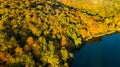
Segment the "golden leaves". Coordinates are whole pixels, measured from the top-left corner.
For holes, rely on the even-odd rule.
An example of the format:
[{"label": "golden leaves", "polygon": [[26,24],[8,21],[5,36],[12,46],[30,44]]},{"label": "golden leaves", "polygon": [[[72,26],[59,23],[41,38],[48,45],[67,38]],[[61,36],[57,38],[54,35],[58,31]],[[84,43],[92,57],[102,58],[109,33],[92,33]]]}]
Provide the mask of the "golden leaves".
[{"label": "golden leaves", "polygon": [[114,16],[114,20],[116,31],[120,32],[120,16],[116,16],[115,18]]},{"label": "golden leaves", "polygon": [[69,67],[69,65],[70,64],[66,63],[65,62],[64,67]]},{"label": "golden leaves", "polygon": [[32,44],[32,47],[35,48],[39,48],[40,47],[36,42]]},{"label": "golden leaves", "polygon": [[90,25],[89,26],[89,30],[93,36],[96,35],[102,34],[107,32],[108,28],[108,25],[106,23],[96,22],[98,23],[93,23]]},{"label": "golden leaves", "polygon": [[8,3],[9,2],[5,1],[4,0],[3,5],[8,5]]},{"label": "golden leaves", "polygon": [[120,16],[118,16],[114,18],[114,22],[115,22],[117,26],[120,26]]},{"label": "golden leaves", "polygon": [[86,13],[82,13],[81,12],[80,17],[83,22],[81,23],[87,23],[87,18],[85,14]]},{"label": "golden leaves", "polygon": [[15,49],[16,54],[21,54],[23,50],[22,48],[18,47]]},{"label": "golden leaves", "polygon": [[120,27],[118,26],[116,26],[116,31],[119,32],[120,32]]},{"label": "golden leaves", "polygon": [[89,31],[90,31],[92,35],[94,35],[98,34],[99,30],[98,32],[98,24],[94,23],[90,25],[89,26]]},{"label": "golden leaves", "polygon": [[30,7],[30,1],[26,0],[25,3],[27,7]]},{"label": "golden leaves", "polygon": [[66,37],[64,36],[62,36],[61,46],[65,46],[68,45],[68,41]]},{"label": "golden leaves", "polygon": [[108,27],[107,23],[98,23],[98,30],[99,32],[97,33],[106,33],[108,31]]},{"label": "golden leaves", "polygon": [[118,26],[120,26],[120,21],[115,24]]},{"label": "golden leaves", "polygon": [[33,44],[34,40],[33,42],[33,37],[28,37],[26,42],[29,44]]},{"label": "golden leaves", "polygon": [[48,62],[52,64],[53,67],[58,67],[57,64],[59,64],[59,59],[55,57],[49,57],[48,60]]},{"label": "golden leaves", "polygon": [[34,35],[39,36],[41,35],[41,30],[37,28],[37,27],[30,23],[29,24],[29,28],[32,32]]},{"label": "golden leaves", "polygon": [[0,25],[0,30],[6,29],[5,28],[1,23]]},{"label": "golden leaves", "polygon": [[0,9],[0,14],[4,14],[5,13],[5,9]]},{"label": "golden leaves", "polygon": [[94,18],[93,17],[89,17],[89,19],[88,17],[86,21],[88,22],[86,23],[88,26],[94,24],[95,22]]},{"label": "golden leaves", "polygon": [[108,31],[110,31],[115,32],[116,30],[115,29],[115,25],[116,24],[113,23],[109,24],[108,29]]},{"label": "golden leaves", "polygon": [[36,49],[40,47],[37,43],[37,42],[34,41],[33,37],[29,36],[31,37],[28,37],[26,41],[29,46],[29,47],[36,48]]},{"label": "golden leaves", "polygon": [[59,1],[65,4],[70,5],[71,3],[71,1],[67,0],[61,0]]},{"label": "golden leaves", "polygon": [[4,53],[0,51],[0,61],[1,59],[4,63],[5,62],[9,61],[9,59],[6,55],[5,53],[4,55]]},{"label": "golden leaves", "polygon": [[62,59],[65,61],[67,61],[68,57],[68,52],[66,48],[64,47],[62,47],[60,51],[62,56]]},{"label": "golden leaves", "polygon": [[5,54],[1,52],[0,53],[0,59],[3,59],[1,60],[5,59]]},{"label": "golden leaves", "polygon": [[91,36],[89,32],[90,31],[88,31],[85,29],[81,29],[80,31],[82,38],[86,38],[90,36]]},{"label": "golden leaves", "polygon": [[106,18],[104,23],[107,23],[108,24],[112,22],[112,19]]},{"label": "golden leaves", "polygon": [[25,15],[26,19],[26,22],[30,22],[31,20],[31,19],[30,15],[25,14],[27,15]]}]

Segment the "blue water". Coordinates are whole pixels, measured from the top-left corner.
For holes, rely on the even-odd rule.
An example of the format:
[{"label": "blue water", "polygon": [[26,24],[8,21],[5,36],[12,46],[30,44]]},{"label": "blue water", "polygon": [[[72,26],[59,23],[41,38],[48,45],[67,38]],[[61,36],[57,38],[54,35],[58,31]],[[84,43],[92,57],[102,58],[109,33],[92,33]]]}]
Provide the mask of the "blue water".
[{"label": "blue water", "polygon": [[85,45],[83,48],[81,48],[79,52],[74,52],[74,59],[72,64],[71,67],[120,67],[120,34],[114,34],[112,35],[107,35],[103,37],[101,42],[95,42],[91,44],[87,43]]}]

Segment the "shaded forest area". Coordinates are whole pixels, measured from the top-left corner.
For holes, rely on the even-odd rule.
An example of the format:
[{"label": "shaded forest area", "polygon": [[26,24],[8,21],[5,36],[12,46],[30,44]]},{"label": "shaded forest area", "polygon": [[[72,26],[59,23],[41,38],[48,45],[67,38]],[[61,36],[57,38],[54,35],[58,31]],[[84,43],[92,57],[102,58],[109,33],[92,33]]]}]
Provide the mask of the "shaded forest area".
[{"label": "shaded forest area", "polygon": [[79,48],[83,46],[83,41],[86,41],[94,37],[97,37],[116,32],[120,32],[120,8],[119,10],[120,5],[120,1],[118,0],[105,0],[107,1],[101,0],[11,0],[0,0],[0,66],[3,67],[69,67],[70,62],[74,57],[73,53],[71,52],[74,48],[75,49]]}]

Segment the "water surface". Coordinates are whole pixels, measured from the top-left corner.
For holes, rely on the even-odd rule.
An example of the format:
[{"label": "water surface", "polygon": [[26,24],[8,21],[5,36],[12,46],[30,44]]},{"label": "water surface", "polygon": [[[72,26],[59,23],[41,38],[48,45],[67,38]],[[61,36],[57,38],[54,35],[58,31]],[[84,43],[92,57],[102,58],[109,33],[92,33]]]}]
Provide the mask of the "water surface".
[{"label": "water surface", "polygon": [[120,67],[120,34],[113,34],[111,35],[107,35],[103,37],[102,38],[101,40],[99,37],[96,41],[98,42],[94,42],[90,44],[91,43],[86,43],[84,47],[79,50],[79,52],[74,52],[74,60],[71,66],[72,67]]}]

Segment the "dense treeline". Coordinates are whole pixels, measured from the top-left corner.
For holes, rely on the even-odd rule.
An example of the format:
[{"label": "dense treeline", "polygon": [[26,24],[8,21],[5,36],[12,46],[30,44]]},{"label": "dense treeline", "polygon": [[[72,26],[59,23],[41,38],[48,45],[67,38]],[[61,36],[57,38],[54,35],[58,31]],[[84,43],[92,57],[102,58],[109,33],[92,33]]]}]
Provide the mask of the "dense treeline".
[{"label": "dense treeline", "polygon": [[[65,0],[15,0],[2,0],[0,2],[0,66],[7,67],[67,67],[69,66],[68,62],[73,58],[73,54],[70,50],[78,48],[82,46],[82,42],[92,38],[93,37],[103,36],[103,35],[112,33],[117,31],[118,33],[120,30],[120,23],[119,8],[118,10],[119,5],[119,1],[111,2],[111,4],[107,4],[111,7],[106,9],[106,5],[102,6],[100,5],[94,4],[91,2],[87,2],[87,0],[77,0],[74,1],[70,0],[71,1]],[[115,5],[114,6],[114,7],[111,6]]]}]

